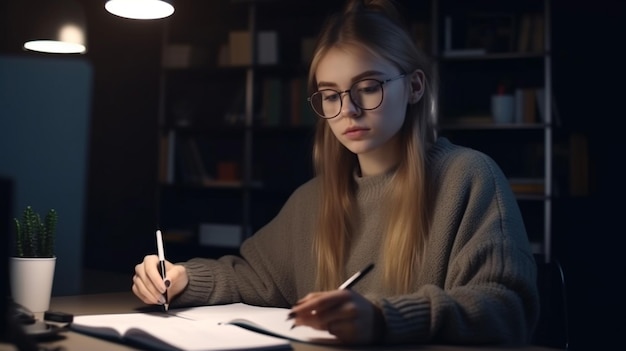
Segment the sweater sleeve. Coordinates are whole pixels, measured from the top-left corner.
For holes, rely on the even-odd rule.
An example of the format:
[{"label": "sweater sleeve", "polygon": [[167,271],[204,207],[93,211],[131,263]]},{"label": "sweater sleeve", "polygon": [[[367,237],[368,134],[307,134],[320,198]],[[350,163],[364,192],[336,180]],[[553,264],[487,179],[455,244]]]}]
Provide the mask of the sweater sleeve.
[{"label": "sweater sleeve", "polygon": [[414,293],[383,298],[378,301],[387,323],[386,340],[390,343],[414,342],[423,343],[427,342],[453,344],[524,344],[529,342],[538,317],[538,294],[536,286],[536,265],[516,201],[504,176],[493,160],[481,153],[460,149],[435,174],[436,198],[424,263],[418,269],[426,283],[416,287]]},{"label": "sweater sleeve", "polygon": [[[289,307],[297,300],[296,282],[300,279],[311,281],[310,274],[312,263],[308,259],[310,255],[310,234],[313,216],[309,215],[315,210],[311,194],[315,194],[313,181],[302,186],[292,194],[276,217],[249,238],[242,243],[240,255],[227,255],[217,259],[197,258],[181,263],[187,271],[189,282],[184,291],[171,302],[173,307],[208,305],[241,302],[264,306]],[[306,286],[302,288],[311,290],[312,286]]]}]

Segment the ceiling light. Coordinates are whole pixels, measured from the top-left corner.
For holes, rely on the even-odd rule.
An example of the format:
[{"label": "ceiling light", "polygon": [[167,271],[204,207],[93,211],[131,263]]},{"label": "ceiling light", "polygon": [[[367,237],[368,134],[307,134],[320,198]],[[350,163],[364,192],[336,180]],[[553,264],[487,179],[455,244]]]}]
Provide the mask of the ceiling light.
[{"label": "ceiling light", "polygon": [[23,45],[24,49],[35,51],[50,53],[86,53],[86,22],[84,13],[80,4],[72,0],[51,0],[38,3],[43,7],[31,9],[32,13],[32,25],[29,31],[29,35]]},{"label": "ceiling light", "polygon": [[108,12],[121,17],[133,19],[158,19],[167,17],[174,13],[174,8],[170,1],[160,0],[110,0],[105,3],[105,7]]}]

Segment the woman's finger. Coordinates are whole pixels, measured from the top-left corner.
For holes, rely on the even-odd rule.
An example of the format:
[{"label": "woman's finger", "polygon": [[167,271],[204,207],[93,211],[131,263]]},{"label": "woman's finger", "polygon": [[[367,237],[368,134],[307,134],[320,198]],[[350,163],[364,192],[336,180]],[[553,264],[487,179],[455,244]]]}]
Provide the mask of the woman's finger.
[{"label": "woman's finger", "polygon": [[295,325],[306,325],[316,329],[326,330],[329,322],[334,319],[342,318],[339,311],[342,304],[349,300],[349,293],[345,291],[336,290],[331,292],[315,293],[309,294],[301,303],[293,307],[291,312],[295,320]]},{"label": "woman's finger", "polygon": [[135,275],[133,278],[133,292],[143,301],[147,303],[154,304],[162,303],[163,298],[162,297],[165,290],[165,285],[159,273],[156,265],[158,261],[157,255],[147,255],[141,263],[135,266]]},{"label": "woman's finger", "polygon": [[[182,292],[188,283],[188,278],[185,267],[181,265],[175,265],[166,263],[167,276],[167,280],[163,283],[167,287],[168,295],[170,300],[175,296]],[[169,286],[167,285],[169,281]]]},{"label": "woman's finger", "polygon": [[159,304],[160,300],[161,294],[157,292],[156,294],[150,291],[146,286],[144,282],[138,275],[133,275],[133,285],[132,290],[135,295],[142,301],[147,304]]},{"label": "woman's finger", "polygon": [[295,325],[306,325],[319,330],[325,330],[334,335],[343,342],[360,344],[370,342],[376,338],[374,329],[375,307],[371,302],[359,294],[349,290],[336,290],[328,292],[311,294],[300,304],[291,308],[295,318]]},{"label": "woman's finger", "polygon": [[[158,257],[154,255],[149,255],[151,256],[146,256],[146,260],[144,260],[145,270],[147,276],[150,281],[153,285],[161,294],[165,293],[167,287],[166,287],[163,279],[159,270],[159,262]],[[169,262],[166,261],[166,267]],[[166,276],[167,274],[167,267],[166,269]]]}]

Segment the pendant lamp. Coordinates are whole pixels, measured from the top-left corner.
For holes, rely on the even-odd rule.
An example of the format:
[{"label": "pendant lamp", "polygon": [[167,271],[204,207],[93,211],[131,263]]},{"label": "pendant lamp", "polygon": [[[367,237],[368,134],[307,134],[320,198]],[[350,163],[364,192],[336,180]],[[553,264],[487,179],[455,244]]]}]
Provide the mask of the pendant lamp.
[{"label": "pendant lamp", "polygon": [[174,8],[171,0],[108,0],[105,4],[105,8],[108,12],[121,17],[133,19],[158,19],[168,17],[174,13]]},{"label": "pendant lamp", "polygon": [[84,11],[81,4],[74,0],[47,0],[36,2],[37,6],[30,9],[31,14],[28,35],[23,45],[23,49],[34,51],[49,53],[85,53],[87,49],[86,44],[86,21]]}]

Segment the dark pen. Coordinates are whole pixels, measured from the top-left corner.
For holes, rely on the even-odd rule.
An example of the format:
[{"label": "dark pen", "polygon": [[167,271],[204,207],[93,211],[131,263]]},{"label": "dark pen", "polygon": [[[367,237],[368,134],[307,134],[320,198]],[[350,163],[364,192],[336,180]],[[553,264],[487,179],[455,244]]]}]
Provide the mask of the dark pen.
[{"label": "dark pen", "polygon": [[[161,276],[165,282],[166,277],[165,262],[163,245],[162,234],[160,230],[156,230],[157,246],[157,250],[159,261],[159,268]],[[164,307],[166,312],[168,311],[169,305],[167,293],[167,287],[163,295],[165,299]]]},{"label": "dark pen", "polygon": [[[373,269],[375,263],[371,263],[363,269],[357,272],[341,284],[338,288],[338,290],[344,290],[349,289],[353,286],[359,281],[368,273]],[[288,316],[287,320],[289,320],[295,318],[295,314],[291,312]],[[295,323],[291,328],[292,330],[295,326]]]}]

